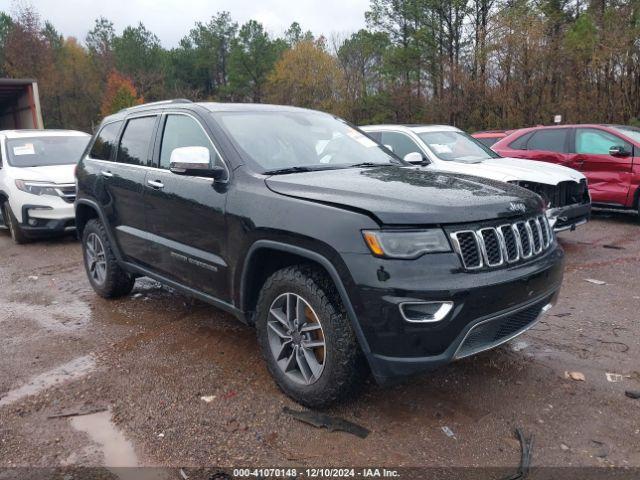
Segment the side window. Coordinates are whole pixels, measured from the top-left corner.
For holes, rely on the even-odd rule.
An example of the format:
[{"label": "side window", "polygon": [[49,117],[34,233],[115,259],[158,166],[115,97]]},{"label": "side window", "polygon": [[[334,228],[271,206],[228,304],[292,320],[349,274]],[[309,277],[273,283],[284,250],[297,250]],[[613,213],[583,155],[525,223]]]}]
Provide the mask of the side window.
[{"label": "side window", "polygon": [[567,148],[566,141],[569,130],[565,128],[563,129],[550,129],[538,130],[533,133],[533,135],[527,144],[527,149],[532,150],[553,151],[551,152],[567,153]]},{"label": "side window", "polygon": [[623,146],[627,151],[632,152],[632,145],[618,137],[607,132],[598,129],[578,128],[576,134],[576,153],[583,154],[605,155],[609,155],[609,149],[614,146]]},{"label": "side window", "polygon": [[381,135],[381,139],[380,143],[391,146],[395,154],[401,158],[403,158],[409,153],[415,152],[423,154],[417,144],[409,137],[403,133],[393,132],[388,132],[384,131]]},{"label": "side window", "polygon": [[117,137],[122,121],[106,124],[100,131],[97,136],[89,154],[90,158],[101,160],[110,160],[112,152],[114,151],[116,147]]},{"label": "side window", "polygon": [[509,146],[511,149],[520,150],[527,150],[527,143],[532,136],[534,132],[530,132],[523,135],[522,135],[510,143]]},{"label": "side window", "polygon": [[136,165],[148,166],[149,154],[149,148],[152,141],[152,137],[156,120],[156,116],[148,116],[130,119],[127,123],[118,148],[117,161],[121,163]]},{"label": "side window", "polygon": [[166,119],[162,140],[160,154],[160,168],[169,169],[171,153],[174,149],[182,147],[197,146],[205,147],[210,150],[211,165],[222,164],[208,136],[198,122],[191,117],[184,115],[176,115],[169,114]]},{"label": "side window", "polygon": [[381,132],[365,132],[366,134],[376,141],[376,142],[381,143],[381,139],[382,135]]}]

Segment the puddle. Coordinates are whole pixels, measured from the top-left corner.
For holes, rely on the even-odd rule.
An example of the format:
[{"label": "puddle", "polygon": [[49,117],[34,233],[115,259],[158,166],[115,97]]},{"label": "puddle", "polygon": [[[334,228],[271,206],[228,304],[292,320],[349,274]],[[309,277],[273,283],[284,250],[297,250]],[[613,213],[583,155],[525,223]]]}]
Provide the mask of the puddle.
[{"label": "puddle", "polygon": [[56,368],[33,377],[29,382],[22,386],[8,392],[0,398],[0,407],[11,404],[25,397],[37,394],[46,389],[64,382],[77,379],[86,375],[95,369],[95,360],[90,354],[73,360]]},{"label": "puddle", "polygon": [[[98,447],[102,453],[104,458],[104,466],[109,467],[134,467],[139,466],[138,459],[132,444],[114,424],[111,419],[111,411],[105,411],[92,414],[71,418],[70,423],[75,430],[86,433],[90,438]],[[119,472],[122,479],[122,472]]]}]

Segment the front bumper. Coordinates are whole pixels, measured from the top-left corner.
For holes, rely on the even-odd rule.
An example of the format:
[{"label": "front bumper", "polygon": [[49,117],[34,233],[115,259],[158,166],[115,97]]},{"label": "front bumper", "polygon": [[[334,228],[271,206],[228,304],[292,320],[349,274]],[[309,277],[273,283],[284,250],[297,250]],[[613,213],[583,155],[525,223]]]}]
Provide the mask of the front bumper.
[{"label": "front bumper", "polygon": [[[412,261],[374,259],[368,255],[347,255],[343,257],[351,273],[356,272],[354,279],[355,289],[350,295],[366,345],[364,349],[374,376],[379,383],[389,383],[398,378],[430,370],[455,360],[497,346],[526,331],[556,299],[562,282],[564,252],[557,246],[532,261],[516,266],[476,272],[462,271],[456,254],[431,254]],[[398,308],[402,302],[453,301],[454,307],[444,320],[434,323],[409,323],[402,316]],[[384,276],[377,275],[380,270],[385,272]]]},{"label": "front bumper", "polygon": [[69,206],[55,207],[40,205],[22,205],[22,219],[21,228],[27,236],[32,237],[44,236],[57,233],[62,233],[75,230],[75,215],[73,203]]},{"label": "front bumper", "polygon": [[591,203],[584,203],[582,204],[575,204],[562,207],[553,208],[546,211],[547,217],[555,232],[559,232],[567,230],[575,230],[576,227],[585,224],[590,219],[591,211]]}]

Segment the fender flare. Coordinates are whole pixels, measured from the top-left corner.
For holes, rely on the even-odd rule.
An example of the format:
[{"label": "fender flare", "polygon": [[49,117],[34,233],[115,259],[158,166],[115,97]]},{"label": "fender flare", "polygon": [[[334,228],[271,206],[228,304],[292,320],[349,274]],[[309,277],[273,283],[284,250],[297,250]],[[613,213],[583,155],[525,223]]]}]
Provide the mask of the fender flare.
[{"label": "fender flare", "polygon": [[115,256],[118,263],[123,264],[123,258],[120,252],[119,247],[116,241],[114,236],[111,231],[108,227],[109,224],[105,217],[103,212],[95,201],[84,198],[76,200],[75,210],[77,216],[77,205],[84,205],[88,206],[93,209],[104,226],[108,237],[111,249]]},{"label": "fender flare", "polygon": [[316,252],[300,247],[271,240],[262,240],[258,240],[252,244],[247,253],[243,265],[243,269],[241,277],[240,294],[240,305],[244,305],[245,293],[247,286],[247,274],[249,263],[256,251],[262,248],[268,248],[294,254],[311,260],[319,264],[326,270],[336,287],[344,306],[361,348],[367,358],[371,352],[369,345],[365,337],[350,299],[342,280],[333,264],[324,256]]}]

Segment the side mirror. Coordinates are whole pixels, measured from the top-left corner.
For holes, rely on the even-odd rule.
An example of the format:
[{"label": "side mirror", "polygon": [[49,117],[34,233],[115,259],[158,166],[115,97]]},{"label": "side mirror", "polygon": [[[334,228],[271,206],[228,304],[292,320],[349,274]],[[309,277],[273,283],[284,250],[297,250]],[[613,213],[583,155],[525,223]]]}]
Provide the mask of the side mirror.
[{"label": "side mirror", "polygon": [[621,157],[625,157],[630,155],[630,152],[626,150],[624,146],[613,146],[609,148],[609,155],[612,156]]},{"label": "side mirror", "polygon": [[206,147],[194,146],[188,147],[180,147],[173,150],[170,157],[170,171],[175,174],[190,176],[198,176],[212,178],[216,180],[223,178],[226,172],[224,168],[219,166],[210,166],[210,152]]},{"label": "side mirror", "polygon": [[414,164],[423,163],[425,162],[423,155],[418,152],[411,152],[404,156],[404,160],[407,162]]}]

